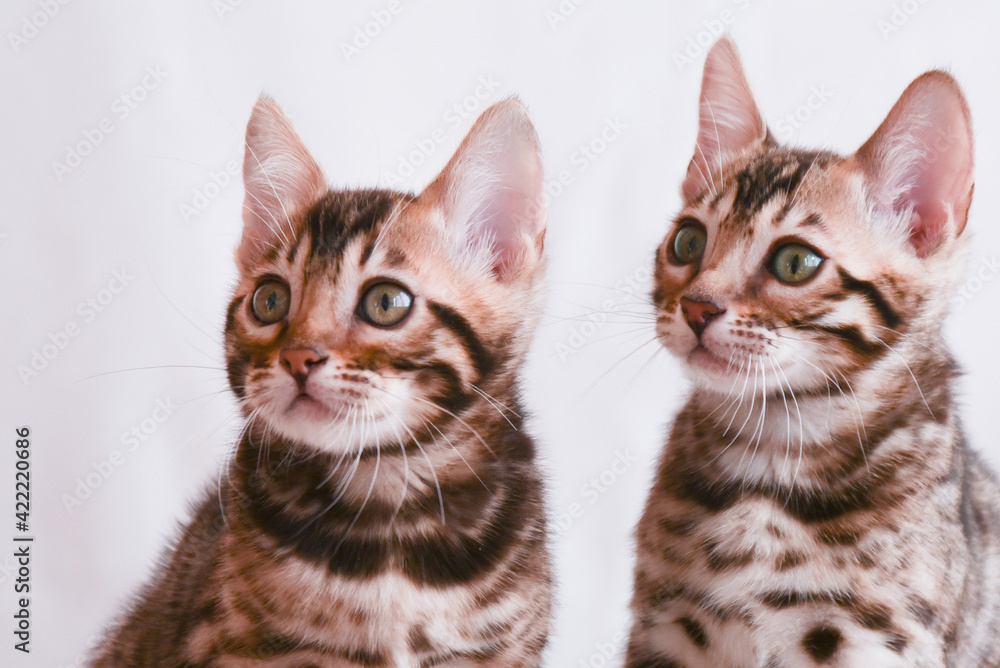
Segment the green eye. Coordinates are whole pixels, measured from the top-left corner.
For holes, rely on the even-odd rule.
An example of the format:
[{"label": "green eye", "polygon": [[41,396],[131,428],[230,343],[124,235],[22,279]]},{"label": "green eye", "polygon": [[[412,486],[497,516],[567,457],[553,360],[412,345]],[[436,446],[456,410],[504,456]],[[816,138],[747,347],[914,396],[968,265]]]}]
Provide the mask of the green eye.
[{"label": "green eye", "polygon": [[286,317],[289,311],[291,297],[289,285],[280,280],[268,279],[261,282],[254,292],[251,303],[251,308],[254,316],[264,325],[274,324]]},{"label": "green eye", "polygon": [[379,327],[391,327],[400,323],[408,314],[412,308],[413,296],[404,288],[396,283],[382,282],[374,285],[365,292],[361,299],[359,306],[359,315],[369,324]]},{"label": "green eye", "polygon": [[823,262],[823,258],[812,249],[802,244],[793,243],[781,247],[775,252],[770,264],[770,270],[778,280],[788,284],[797,284],[805,281],[814,275]]},{"label": "green eye", "polygon": [[689,222],[683,222],[674,237],[671,247],[673,259],[678,263],[683,265],[696,263],[701,260],[705,250],[707,239],[706,230],[699,224],[688,218]]}]

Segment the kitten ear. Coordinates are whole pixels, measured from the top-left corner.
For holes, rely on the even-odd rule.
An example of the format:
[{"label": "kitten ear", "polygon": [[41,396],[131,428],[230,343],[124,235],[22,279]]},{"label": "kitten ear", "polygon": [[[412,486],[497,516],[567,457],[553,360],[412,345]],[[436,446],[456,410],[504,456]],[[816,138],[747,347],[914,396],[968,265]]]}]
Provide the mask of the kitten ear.
[{"label": "kitten ear", "polygon": [[254,107],[246,130],[243,172],[245,191],[243,211],[244,226],[242,239],[236,255],[243,264],[252,264],[265,251],[286,242],[296,234],[297,219],[303,209],[313,204],[328,188],[321,170],[281,109],[271,98],[261,94]]},{"label": "kitten ear", "polygon": [[421,195],[439,206],[443,212],[450,234],[457,243],[459,253],[471,261],[488,264],[494,276],[502,282],[510,282],[531,275],[540,261],[546,222],[543,201],[543,169],[538,136],[523,104],[512,98],[493,105],[481,115],[445,168]]},{"label": "kitten ear", "polygon": [[867,193],[875,212],[898,220],[909,229],[909,239],[919,257],[926,257],[950,236],[959,236],[965,227],[973,189],[973,144],[970,113],[965,99],[956,81],[948,73],[932,70],[915,79],[904,92],[881,125],[855,156],[867,179]]},{"label": "kitten ear", "polygon": [[682,186],[683,197],[692,199],[706,189],[715,190],[711,174],[723,164],[727,158],[768,139],[769,132],[752,94],[735,43],[726,35],[714,45],[707,55],[703,74],[699,113],[699,128],[695,151]]}]

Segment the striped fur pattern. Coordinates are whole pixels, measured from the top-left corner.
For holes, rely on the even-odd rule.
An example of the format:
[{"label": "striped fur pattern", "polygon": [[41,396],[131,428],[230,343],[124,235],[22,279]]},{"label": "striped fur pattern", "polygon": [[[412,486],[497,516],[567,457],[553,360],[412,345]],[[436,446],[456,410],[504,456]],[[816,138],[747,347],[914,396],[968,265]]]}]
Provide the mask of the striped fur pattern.
[{"label": "striped fur pattern", "polygon": [[[224,327],[228,375],[247,422],[219,488],[207,493],[157,574],[104,642],[93,666],[397,668],[538,667],[550,624],[551,583],[541,482],[532,440],[525,432],[516,378],[537,316],[536,291],[544,226],[538,141],[523,106],[511,99],[486,111],[440,176],[419,196],[381,190],[328,190],[321,173],[278,106],[262,96],[248,125],[243,240],[236,254],[240,276]],[[411,307],[400,321],[377,327],[363,304],[372,284],[406,289]],[[258,292],[275,281],[284,286],[270,300]],[[378,297],[376,307],[393,306],[392,297]]]},{"label": "striped fur pattern", "polygon": [[[941,328],[951,289],[961,275],[965,241],[963,233],[972,192],[972,143],[968,109],[956,82],[944,72],[929,72],[913,82],[873,137],[853,157],[785,148],[775,144],[753,101],[735,47],[727,37],[713,48],[705,65],[698,145],[683,187],[684,205],[656,258],[654,294],[659,340],[682,361],[693,382],[692,393],[672,425],[643,516],[639,522],[628,668],[1000,667],[1000,487],[963,438],[954,392],[955,363],[942,342]],[[783,269],[776,264],[790,251],[795,257]]]}]

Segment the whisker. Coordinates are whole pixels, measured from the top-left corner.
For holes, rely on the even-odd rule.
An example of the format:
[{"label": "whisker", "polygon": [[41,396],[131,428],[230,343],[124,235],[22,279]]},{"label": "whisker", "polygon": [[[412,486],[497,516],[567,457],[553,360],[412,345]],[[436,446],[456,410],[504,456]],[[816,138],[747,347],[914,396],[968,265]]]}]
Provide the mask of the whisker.
[{"label": "whisker", "polygon": [[573,400],[574,404],[578,402],[592,390],[599,383],[612,372],[622,363],[640,351],[648,345],[657,341],[659,336],[655,335],[624,356],[607,369],[599,376],[578,395]]},{"label": "whisker", "polygon": [[155,366],[135,367],[104,372],[76,379],[74,382],[80,382],[97,378],[109,375],[138,371],[156,370],[165,369],[196,369],[218,371],[225,373],[226,369],[219,367],[199,365],[153,365]]},{"label": "whisker", "polygon": [[936,419],[933,411],[929,405],[917,379],[912,369],[904,357],[892,346],[878,337],[873,335],[875,340],[884,346],[898,358],[904,365],[913,381],[923,403],[932,419]]}]

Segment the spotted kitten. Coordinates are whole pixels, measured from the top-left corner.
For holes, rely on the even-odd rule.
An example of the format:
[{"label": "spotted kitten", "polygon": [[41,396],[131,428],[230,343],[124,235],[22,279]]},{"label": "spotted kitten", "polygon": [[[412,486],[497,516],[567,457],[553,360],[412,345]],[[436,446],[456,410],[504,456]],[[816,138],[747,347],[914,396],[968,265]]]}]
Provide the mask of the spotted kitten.
[{"label": "spotted kitten", "polygon": [[246,135],[244,229],[236,257],[240,277],[225,322],[228,377],[247,424],[220,488],[206,495],[163,565],[100,649],[94,666],[471,667],[538,667],[550,624],[551,586],[541,485],[532,441],[524,431],[516,380],[537,315],[536,295],[544,232],[541,164],[537,136],[523,106],[511,99],[485,111],[440,176],[418,196],[383,190],[333,190],[276,103],[262,96],[253,112]]},{"label": "spotted kitten", "polygon": [[726,38],[712,49],[705,65],[696,151],[683,184],[683,207],[656,256],[654,297],[660,342],[684,362],[695,387],[673,425],[637,535],[638,547],[628,668],[956,667],[1000,666],[1000,491],[994,477],[964,442],[953,388],[957,367],[942,342],[941,324],[963,263],[966,220],[973,188],[972,137],[967,103],[953,78],[938,70],[913,81],[873,136],[851,157],[785,148],[774,142],[753,100],[733,43]]}]

